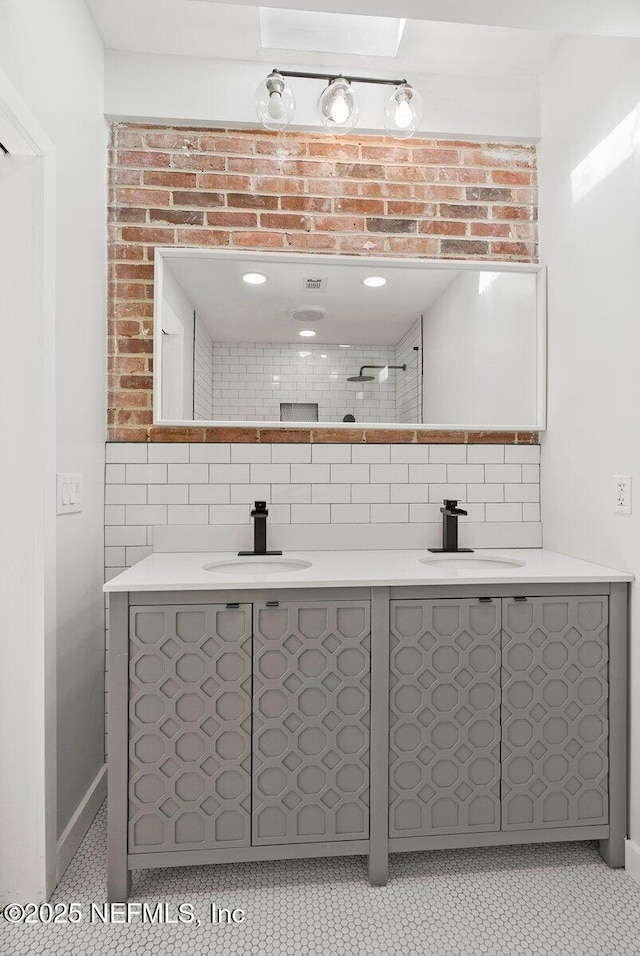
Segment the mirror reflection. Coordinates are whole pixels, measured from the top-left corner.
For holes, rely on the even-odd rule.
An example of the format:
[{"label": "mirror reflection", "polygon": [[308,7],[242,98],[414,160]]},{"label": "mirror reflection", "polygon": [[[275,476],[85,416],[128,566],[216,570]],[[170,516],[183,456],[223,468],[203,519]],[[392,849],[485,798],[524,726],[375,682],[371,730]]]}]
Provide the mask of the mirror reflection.
[{"label": "mirror reflection", "polygon": [[348,423],[500,428],[535,428],[541,426],[542,326],[539,267],[480,269],[477,264],[324,256],[226,253],[158,249],[156,287],[156,388],[156,419],[163,422]]}]

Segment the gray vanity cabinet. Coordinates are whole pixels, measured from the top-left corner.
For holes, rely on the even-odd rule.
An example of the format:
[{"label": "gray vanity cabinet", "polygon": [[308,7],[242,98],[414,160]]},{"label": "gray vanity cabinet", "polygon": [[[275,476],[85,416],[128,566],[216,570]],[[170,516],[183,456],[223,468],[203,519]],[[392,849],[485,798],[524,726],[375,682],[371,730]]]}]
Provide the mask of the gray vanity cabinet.
[{"label": "gray vanity cabinet", "polygon": [[503,600],[502,675],[502,830],[533,829],[601,824],[608,822],[608,596],[575,596],[571,597],[537,597]]},{"label": "gray vanity cabinet", "polygon": [[132,607],[129,614],[129,719],[128,841],[130,853],[250,846],[251,728],[251,604],[228,607],[224,605]]},{"label": "gray vanity cabinet", "polygon": [[308,602],[256,603],[254,609],[252,845],[286,844],[369,839],[369,750],[370,602]]},{"label": "gray vanity cabinet", "polygon": [[500,829],[500,660],[501,604],[500,599],[444,599],[440,600],[392,600],[390,608],[390,786],[389,837],[417,837]]}]

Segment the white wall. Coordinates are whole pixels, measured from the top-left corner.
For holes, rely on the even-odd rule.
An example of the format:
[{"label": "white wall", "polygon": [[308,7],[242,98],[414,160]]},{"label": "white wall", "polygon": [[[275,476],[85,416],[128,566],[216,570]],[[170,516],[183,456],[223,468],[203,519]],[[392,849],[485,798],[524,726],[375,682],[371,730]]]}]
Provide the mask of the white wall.
[{"label": "white wall", "polygon": [[[545,546],[600,563],[640,573],[640,498],[629,516],[613,514],[613,475],[622,472],[640,480],[640,443],[638,439],[640,328],[638,313],[640,298],[640,190],[637,111],[640,100],[640,40],[568,39],[560,49],[542,83],[543,136],[540,149],[542,261],[549,267],[549,385],[548,430],[543,439],[542,497]],[[640,649],[638,643],[638,586],[633,587],[631,657],[631,839],[640,844]],[[579,176],[581,199],[572,195],[572,171],[590,156]]]},{"label": "white wall", "polygon": [[[83,0],[4,0],[0,5],[0,65],[55,145],[57,177],[56,190],[56,417],[58,470],[81,473],[84,478],[84,512],[57,519],[58,773],[58,833],[62,833],[103,765],[103,605],[101,592],[105,405],[105,281],[106,127],[103,115],[103,48]],[[15,359],[26,363],[30,356],[22,354]]]},{"label": "white wall", "polygon": [[[118,120],[254,128],[256,124],[254,97],[258,83],[265,79],[268,69],[264,63],[133,53],[109,50],[106,55],[105,112]],[[538,85],[534,76],[524,76],[505,83],[502,78],[425,74],[412,75],[411,81],[422,93],[426,103],[423,120],[424,135],[525,141],[537,138],[540,132]],[[296,128],[318,129],[318,84],[301,81],[296,86]],[[361,103],[358,132],[380,132],[388,88],[370,88]],[[277,61],[279,69],[300,68]]]},{"label": "white wall", "polygon": [[458,277],[424,314],[423,339],[423,419],[425,423],[448,425],[475,425],[499,428],[534,427],[536,421],[537,367],[536,276],[532,274],[469,272]]}]

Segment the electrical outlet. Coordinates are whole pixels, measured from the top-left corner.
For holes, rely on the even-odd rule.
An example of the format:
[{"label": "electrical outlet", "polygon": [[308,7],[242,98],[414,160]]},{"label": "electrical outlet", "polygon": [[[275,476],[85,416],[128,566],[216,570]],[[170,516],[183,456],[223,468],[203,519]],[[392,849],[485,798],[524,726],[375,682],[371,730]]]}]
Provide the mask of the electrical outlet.
[{"label": "electrical outlet", "polygon": [[57,514],[61,515],[82,512],[82,475],[74,474],[57,474]]},{"label": "electrical outlet", "polygon": [[615,486],[614,495],[614,512],[621,514],[631,514],[631,484],[632,480],[630,475],[614,475]]}]

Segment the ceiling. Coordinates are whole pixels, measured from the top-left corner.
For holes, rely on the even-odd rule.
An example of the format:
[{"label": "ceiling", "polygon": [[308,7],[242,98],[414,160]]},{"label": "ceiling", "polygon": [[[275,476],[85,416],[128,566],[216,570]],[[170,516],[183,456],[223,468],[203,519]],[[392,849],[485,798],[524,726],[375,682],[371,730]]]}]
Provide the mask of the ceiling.
[{"label": "ceiling", "polygon": [[[562,36],[558,33],[454,23],[407,20],[396,56],[344,53],[316,52],[291,46],[279,49],[261,47],[260,8],[239,3],[220,4],[195,0],[86,0],[107,48],[124,51],[261,62],[276,67],[279,62],[346,71],[365,70],[393,71],[410,77],[412,73],[451,74],[462,76],[499,76],[504,78],[539,75]],[[360,18],[337,13],[336,33],[351,32],[360,39],[364,33],[358,22]]]},{"label": "ceiling", "polygon": [[[302,346],[325,344],[382,345],[394,346],[420,316],[460,274],[459,270],[383,265],[378,262],[324,263],[317,265],[292,260],[284,261],[244,258],[238,259],[187,256],[165,259],[165,267],[170,269],[215,341],[296,343]],[[324,310],[326,316],[317,322],[299,322],[290,313],[300,308]],[[262,272],[269,280],[261,286],[249,286],[241,279],[245,272]],[[323,291],[306,291],[304,281],[309,278],[323,278],[328,281]],[[387,278],[387,286],[369,289],[363,285],[363,278],[373,275]],[[317,334],[312,338],[299,337],[299,331],[313,328]]]}]

